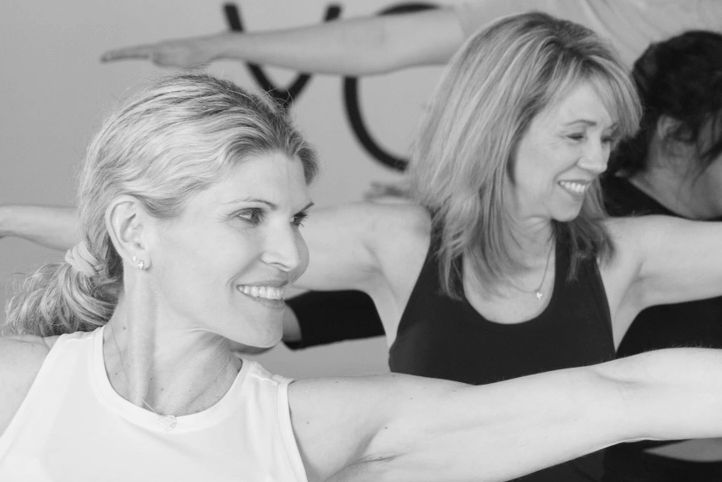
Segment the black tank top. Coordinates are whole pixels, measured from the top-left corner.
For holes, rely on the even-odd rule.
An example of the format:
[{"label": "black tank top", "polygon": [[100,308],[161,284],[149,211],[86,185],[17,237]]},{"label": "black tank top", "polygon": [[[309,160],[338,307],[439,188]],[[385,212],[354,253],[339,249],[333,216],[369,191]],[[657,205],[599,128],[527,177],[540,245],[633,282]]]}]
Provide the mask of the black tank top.
[{"label": "black tank top", "polygon": [[[617,356],[622,357],[656,349],[674,347],[703,347],[722,348],[722,297],[649,307],[639,313],[622,339]],[[688,462],[646,453],[647,448],[675,443],[670,441],[641,441],[613,446],[607,449],[604,467],[609,481],[652,481],[656,482],[671,481],[718,482],[722,480],[722,462],[717,461],[703,462]],[[661,215],[678,216],[642,191],[626,179],[609,175],[602,182],[605,206],[611,216]]]},{"label": "black tank top", "polygon": [[390,349],[389,364],[391,371],[429,377],[441,378],[472,384],[484,384],[551,370],[593,364],[614,359],[614,345],[608,304],[595,259],[582,260],[574,279],[567,278],[570,256],[565,244],[558,242],[556,250],[555,279],[552,295],[547,307],[535,318],[518,324],[504,324],[488,321],[472,307],[465,297],[457,301],[441,293],[435,242],[432,242],[422,269],[400,321],[396,338]]},{"label": "black tank top", "polygon": [[[595,258],[581,261],[574,279],[568,279],[570,256],[566,243],[557,242],[554,285],[551,298],[546,308],[536,318],[517,324],[502,324],[489,321],[476,311],[465,298],[456,300],[442,294],[436,255],[437,243],[433,241],[400,322],[396,338],[389,351],[389,364],[392,372],[453,380],[471,384],[485,384],[551,370],[600,363],[614,358],[614,345],[608,304]],[[540,471],[517,480],[528,482],[585,482],[601,480],[602,453],[597,453]]]}]

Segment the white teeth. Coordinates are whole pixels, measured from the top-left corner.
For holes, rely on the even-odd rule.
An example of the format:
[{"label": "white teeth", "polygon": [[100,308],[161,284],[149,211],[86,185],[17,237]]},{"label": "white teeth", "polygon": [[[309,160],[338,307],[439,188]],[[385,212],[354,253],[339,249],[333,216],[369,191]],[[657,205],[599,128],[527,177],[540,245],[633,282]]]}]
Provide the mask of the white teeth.
[{"label": "white teeth", "polygon": [[583,194],[589,186],[589,183],[576,182],[570,181],[560,181],[559,184],[566,189],[573,192],[577,194]]},{"label": "white teeth", "polygon": [[238,287],[238,288],[242,293],[255,298],[262,298],[274,300],[284,300],[284,292],[282,288],[273,287],[267,286],[247,286],[243,285]]}]

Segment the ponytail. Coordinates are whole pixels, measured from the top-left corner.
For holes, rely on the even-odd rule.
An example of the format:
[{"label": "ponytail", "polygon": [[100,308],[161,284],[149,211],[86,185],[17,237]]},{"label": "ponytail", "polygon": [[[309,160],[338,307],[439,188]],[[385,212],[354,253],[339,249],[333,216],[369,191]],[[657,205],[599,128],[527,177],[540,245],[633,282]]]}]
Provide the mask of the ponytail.
[{"label": "ponytail", "polygon": [[106,323],[115,309],[119,287],[119,277],[109,277],[108,270],[90,253],[85,240],[67,252],[64,262],[44,265],[24,280],[8,303],[6,310],[6,323],[2,334],[28,334],[42,336],[50,336],[79,331],[90,331]]}]

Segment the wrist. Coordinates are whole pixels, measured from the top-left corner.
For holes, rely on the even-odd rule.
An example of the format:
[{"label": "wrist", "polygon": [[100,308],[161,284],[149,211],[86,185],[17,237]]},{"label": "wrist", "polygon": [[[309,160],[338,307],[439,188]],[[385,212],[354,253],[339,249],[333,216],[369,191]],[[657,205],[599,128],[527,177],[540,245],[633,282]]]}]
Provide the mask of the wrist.
[{"label": "wrist", "polygon": [[11,205],[0,205],[0,238],[10,236],[13,234],[12,228],[13,210]]},{"label": "wrist", "polygon": [[235,58],[236,44],[240,36],[245,35],[241,33],[229,31],[230,32],[222,32],[218,34],[207,36],[202,39],[202,48],[208,61],[213,61],[225,59],[231,59]]}]

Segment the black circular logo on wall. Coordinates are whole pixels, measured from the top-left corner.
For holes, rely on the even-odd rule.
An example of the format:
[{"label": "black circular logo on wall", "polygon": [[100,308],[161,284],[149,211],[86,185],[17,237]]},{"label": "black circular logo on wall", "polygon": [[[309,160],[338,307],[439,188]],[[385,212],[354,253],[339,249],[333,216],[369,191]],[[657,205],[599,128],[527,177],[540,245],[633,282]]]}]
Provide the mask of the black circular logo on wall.
[{"label": "black circular logo on wall", "polygon": [[[360,92],[360,79],[356,77],[344,77],[342,82],[345,111],[353,133],[363,148],[372,158],[388,168],[399,171],[405,171],[409,160],[392,154],[374,139],[365,122],[361,111],[359,98]],[[310,79],[312,75],[300,72],[288,87],[282,88],[276,87],[258,64],[246,63],[251,75],[261,88],[265,91],[285,108],[289,108],[302,91]],[[391,6],[379,12],[378,15],[405,14],[438,8],[437,5],[425,3],[403,3]],[[240,13],[237,6],[229,3],[224,5],[224,11],[227,23],[232,31],[244,31]],[[325,22],[340,18],[341,7],[335,4],[331,4],[326,9],[324,17]]]}]

